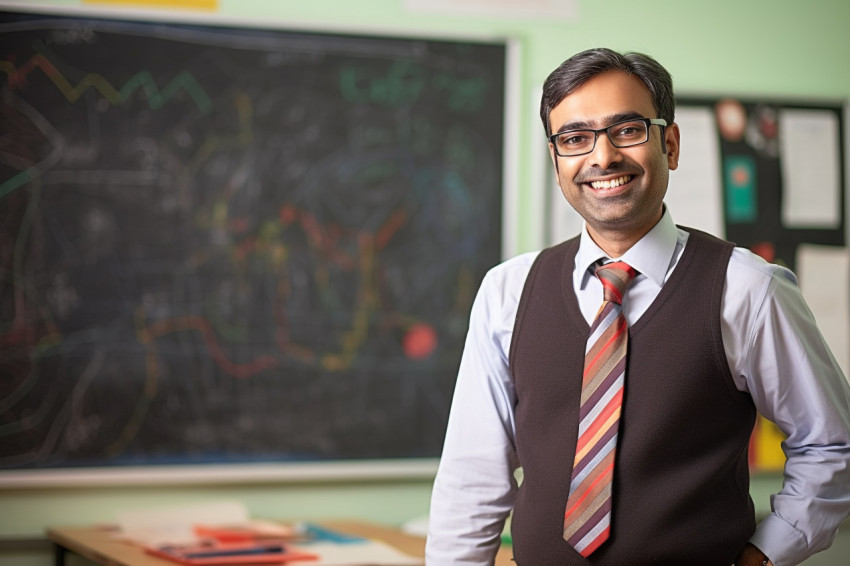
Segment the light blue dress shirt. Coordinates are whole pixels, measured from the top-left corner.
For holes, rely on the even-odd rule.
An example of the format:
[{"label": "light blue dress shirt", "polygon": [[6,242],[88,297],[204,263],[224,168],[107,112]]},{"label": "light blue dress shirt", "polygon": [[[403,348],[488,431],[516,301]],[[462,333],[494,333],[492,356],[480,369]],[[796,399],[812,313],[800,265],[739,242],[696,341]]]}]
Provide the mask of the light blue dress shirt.
[{"label": "light blue dress shirt", "polygon": [[[729,367],[737,388],[750,394],[759,412],[777,425],[788,436],[783,445],[787,458],[782,490],[771,498],[771,514],[759,525],[751,541],[778,566],[795,565],[830,545],[841,522],[850,514],[850,386],[825,343],[800,292],[793,272],[769,263],[745,249],[735,248],[729,261],[722,303],[721,331]],[[512,258],[487,272],[472,308],[469,329],[460,366],[444,447],[432,495],[426,556],[428,566],[492,565],[506,518],[511,511],[517,488],[518,464],[515,448],[514,390],[507,361],[519,297],[537,251]],[[676,227],[667,209],[660,222],[620,258],[640,272],[624,297],[624,312],[630,326],[646,311],[674,270],[687,243],[688,233]],[[602,299],[601,283],[587,269],[605,254],[583,229],[572,282],[584,317],[590,324]]]}]

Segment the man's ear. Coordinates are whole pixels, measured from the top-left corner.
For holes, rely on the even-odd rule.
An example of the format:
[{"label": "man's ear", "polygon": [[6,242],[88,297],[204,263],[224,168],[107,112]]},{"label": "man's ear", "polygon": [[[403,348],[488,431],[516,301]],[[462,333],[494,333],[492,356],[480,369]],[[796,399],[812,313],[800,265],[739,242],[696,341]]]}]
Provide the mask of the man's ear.
[{"label": "man's ear", "polygon": [[674,170],[678,168],[678,164],[680,147],[680,132],[678,124],[674,123],[664,128],[665,144],[667,154],[668,166],[669,170]]},{"label": "man's ear", "polygon": [[556,174],[558,173],[558,159],[554,149],[554,146],[550,141],[548,145],[549,146],[549,150],[550,158],[552,161]]}]

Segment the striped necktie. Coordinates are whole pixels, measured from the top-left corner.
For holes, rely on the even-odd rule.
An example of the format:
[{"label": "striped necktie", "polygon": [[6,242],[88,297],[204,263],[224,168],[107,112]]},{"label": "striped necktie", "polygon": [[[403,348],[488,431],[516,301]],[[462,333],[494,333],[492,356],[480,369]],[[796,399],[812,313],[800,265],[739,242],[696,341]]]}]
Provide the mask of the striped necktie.
[{"label": "striped necktie", "polygon": [[592,325],[586,348],[581,399],[578,439],[569,493],[564,520],[564,539],[586,558],[607,539],[610,531],[612,497],[612,483],[617,435],[623,396],[628,332],[622,309],[622,296],[637,272],[622,261],[596,267],[596,274],[603,286],[604,299]]}]

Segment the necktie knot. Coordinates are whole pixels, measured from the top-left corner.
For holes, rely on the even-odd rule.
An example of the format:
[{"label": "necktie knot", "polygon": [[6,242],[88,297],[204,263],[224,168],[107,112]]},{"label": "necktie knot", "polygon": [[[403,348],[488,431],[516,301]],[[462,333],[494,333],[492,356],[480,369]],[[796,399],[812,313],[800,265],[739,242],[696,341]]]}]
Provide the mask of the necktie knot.
[{"label": "necktie knot", "polygon": [[595,273],[600,280],[603,286],[603,294],[604,300],[616,303],[621,305],[624,293],[635,276],[637,272],[633,268],[624,262],[620,261],[597,266]]}]

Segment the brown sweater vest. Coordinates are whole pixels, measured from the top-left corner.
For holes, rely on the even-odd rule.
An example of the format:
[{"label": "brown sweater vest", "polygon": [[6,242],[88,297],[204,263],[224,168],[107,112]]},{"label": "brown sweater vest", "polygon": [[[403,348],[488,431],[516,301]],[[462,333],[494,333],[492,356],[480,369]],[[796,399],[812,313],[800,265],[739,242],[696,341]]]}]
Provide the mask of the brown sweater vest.
[{"label": "brown sweater vest", "polygon": [[649,309],[630,327],[625,393],[614,475],[611,538],[586,560],[562,539],[562,527],[576,440],[584,349],[589,328],[579,309],[571,281],[578,238],[540,252],[530,271],[520,300],[510,352],[510,365],[516,389],[516,445],[524,476],[515,505],[512,526],[515,559],[520,566],[606,565],[613,566],[668,565],[729,566],[755,529],[753,505],[749,495],[748,443],[756,415],[751,397],[735,388],[724,352],[720,330],[721,297],[732,244],[693,229],[677,267]]}]

